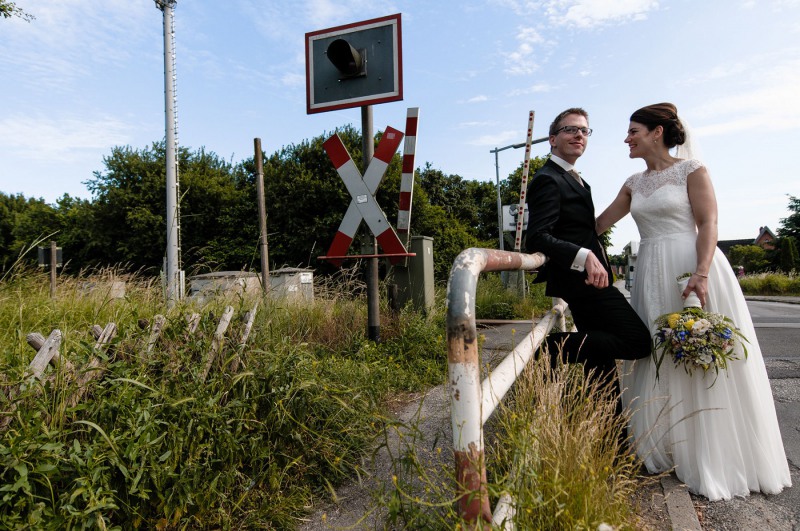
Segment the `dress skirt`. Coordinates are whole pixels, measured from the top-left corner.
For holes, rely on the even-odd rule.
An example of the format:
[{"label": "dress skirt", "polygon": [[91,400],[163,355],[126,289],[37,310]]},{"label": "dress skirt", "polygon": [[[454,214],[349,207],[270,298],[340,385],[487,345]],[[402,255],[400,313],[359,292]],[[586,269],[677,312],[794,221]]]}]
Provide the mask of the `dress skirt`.
[{"label": "dress skirt", "polygon": [[[727,369],[719,372],[696,370],[690,375],[666,356],[657,375],[653,359],[625,362],[622,379],[624,403],[632,410],[631,431],[638,453],[651,473],[674,469],[677,476],[693,492],[714,500],[748,495],[752,490],[775,494],[792,484],[777,419],[770,385],[750,314],[735,274],[723,253],[716,249],[708,280],[709,292],[704,310],[729,316],[748,340],[746,359],[740,343],[736,348],[739,359],[730,362]],[[655,334],[654,320],[664,313],[680,311],[683,305],[676,279],[681,274],[694,271],[696,266],[695,233],[683,233],[642,240],[639,247],[630,304]]]}]

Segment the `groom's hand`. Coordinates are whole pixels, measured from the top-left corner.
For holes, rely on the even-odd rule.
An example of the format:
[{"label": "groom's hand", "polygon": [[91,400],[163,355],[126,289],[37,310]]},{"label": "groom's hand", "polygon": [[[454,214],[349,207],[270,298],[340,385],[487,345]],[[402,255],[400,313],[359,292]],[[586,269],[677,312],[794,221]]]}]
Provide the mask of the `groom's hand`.
[{"label": "groom's hand", "polygon": [[591,252],[588,253],[585,264],[585,269],[587,276],[585,283],[599,289],[608,287],[609,283],[608,274],[600,260]]}]

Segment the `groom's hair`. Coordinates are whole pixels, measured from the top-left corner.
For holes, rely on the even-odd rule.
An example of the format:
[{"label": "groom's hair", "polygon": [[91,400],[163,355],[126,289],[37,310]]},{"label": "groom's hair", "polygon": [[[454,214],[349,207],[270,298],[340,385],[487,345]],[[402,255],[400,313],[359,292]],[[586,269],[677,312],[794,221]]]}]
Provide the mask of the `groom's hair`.
[{"label": "groom's hair", "polygon": [[577,114],[582,116],[586,118],[587,122],[589,118],[588,113],[584,109],[575,107],[567,109],[558,114],[551,124],[549,130],[549,136],[555,135],[560,126],[560,122],[567,116],[571,114]]}]

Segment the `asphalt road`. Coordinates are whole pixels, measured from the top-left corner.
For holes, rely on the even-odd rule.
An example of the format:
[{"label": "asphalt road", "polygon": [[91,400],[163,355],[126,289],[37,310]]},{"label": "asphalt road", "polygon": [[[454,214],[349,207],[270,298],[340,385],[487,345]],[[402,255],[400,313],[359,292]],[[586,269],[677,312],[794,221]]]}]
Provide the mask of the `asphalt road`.
[{"label": "asphalt road", "polygon": [[701,525],[704,530],[724,531],[746,529],[760,529],[780,531],[792,531],[800,529],[800,304],[748,300],[748,306],[756,329],[756,333],[771,383],[774,401],[792,477],[793,487],[785,490],[781,494],[769,496],[754,494],[744,499],[710,503],[699,497],[693,497],[695,508],[701,516]]}]

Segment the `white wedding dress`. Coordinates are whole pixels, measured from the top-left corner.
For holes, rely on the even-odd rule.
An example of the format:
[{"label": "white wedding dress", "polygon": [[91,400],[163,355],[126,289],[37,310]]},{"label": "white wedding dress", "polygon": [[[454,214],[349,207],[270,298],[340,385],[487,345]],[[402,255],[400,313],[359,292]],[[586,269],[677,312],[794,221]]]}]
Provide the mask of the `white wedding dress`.
[{"label": "white wedding dress", "polygon": [[[660,367],[658,380],[651,358],[625,363],[622,380],[624,402],[632,411],[631,431],[638,453],[651,473],[674,469],[677,476],[693,492],[714,500],[748,495],[752,490],[775,494],[792,484],[765,366],[748,309],[735,275],[725,256],[717,248],[708,276],[709,292],[704,310],[727,315],[748,339],[748,357],[733,361],[716,378],[713,369],[704,375],[701,369],[689,376],[682,367],[676,367],[668,355]],[[641,318],[654,331],[653,321],[662,314],[681,310],[683,306],[675,277],[696,269],[696,229],[687,191],[687,175],[703,165],[698,160],[682,160],[662,171],[647,171],[633,175],[625,182],[632,192],[631,211],[641,236],[630,303]]]}]

